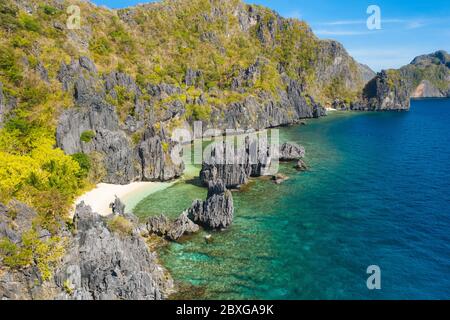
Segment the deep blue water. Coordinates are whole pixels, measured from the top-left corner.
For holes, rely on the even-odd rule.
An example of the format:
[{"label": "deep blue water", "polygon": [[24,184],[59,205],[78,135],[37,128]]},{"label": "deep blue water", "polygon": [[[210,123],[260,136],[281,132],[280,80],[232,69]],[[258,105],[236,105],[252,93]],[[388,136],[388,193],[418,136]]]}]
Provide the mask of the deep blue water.
[{"label": "deep blue water", "polygon": [[[242,192],[234,193],[236,211],[234,224],[228,231],[213,233],[214,243],[208,244],[203,240],[204,233],[187,239],[179,244],[173,244],[161,252],[161,258],[183,290],[179,297],[189,298],[323,299],[450,299],[450,100],[413,100],[411,111],[402,113],[335,113],[326,118],[309,121],[307,126],[298,126],[282,129],[282,139],[303,144],[307,151],[307,160],[312,170],[299,174],[289,163],[281,168],[291,179],[279,186],[267,180],[258,179]],[[148,212],[164,212],[164,199],[178,199],[171,202],[171,209],[176,213],[189,206],[193,193],[198,192],[201,199],[205,193],[192,186],[191,193],[185,191],[189,184],[182,183],[146,199]],[[366,285],[368,265],[378,265],[381,269],[381,290],[369,291]]]}]

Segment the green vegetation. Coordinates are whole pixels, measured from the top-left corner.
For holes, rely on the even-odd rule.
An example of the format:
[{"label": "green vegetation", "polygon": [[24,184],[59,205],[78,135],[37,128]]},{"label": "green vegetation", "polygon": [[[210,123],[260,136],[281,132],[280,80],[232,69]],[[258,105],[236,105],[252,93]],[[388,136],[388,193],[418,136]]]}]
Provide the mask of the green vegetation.
[{"label": "green vegetation", "polygon": [[387,81],[388,87],[392,90],[395,88],[396,84],[400,82],[401,80],[400,72],[398,70],[390,69],[386,71],[388,77]]},{"label": "green vegetation", "polygon": [[343,79],[339,77],[335,77],[328,86],[326,86],[323,92],[324,97],[328,101],[332,101],[335,99],[337,99],[344,102],[348,104],[356,99],[356,92],[350,90],[345,86],[344,81]]},{"label": "green vegetation", "polygon": [[81,134],[80,139],[82,142],[87,143],[91,142],[92,140],[96,135],[94,131],[88,130],[89,131],[85,131]]},{"label": "green vegetation", "polygon": [[80,178],[84,178],[88,177],[89,173],[91,169],[91,160],[88,155],[87,155],[83,153],[77,153],[73,155],[72,156],[72,157],[78,164],[80,168],[79,174],[80,176]]},{"label": "green vegetation", "polygon": [[71,281],[68,279],[66,279],[63,284],[64,291],[68,294],[71,295],[73,294],[73,287]]},{"label": "green vegetation", "polygon": [[22,27],[24,29],[28,31],[39,32],[42,30],[39,22],[37,19],[30,15],[24,14],[22,14],[19,19],[20,24]]},{"label": "green vegetation", "polygon": [[113,232],[115,232],[124,235],[130,235],[132,232],[133,227],[131,222],[125,218],[121,216],[115,216],[108,221],[108,228]]},{"label": "green vegetation", "polygon": [[107,38],[105,37],[99,37],[101,38],[96,38],[89,43],[89,48],[91,52],[101,56],[107,55],[111,50],[111,46]]},{"label": "green vegetation", "polygon": [[49,280],[52,274],[52,270],[64,255],[64,241],[58,237],[52,237],[49,239],[44,241],[39,239],[39,234],[33,229],[22,234],[22,241],[20,246],[13,243],[8,239],[0,239],[0,255],[2,256],[4,264],[9,267],[19,269],[27,267],[34,263],[36,264],[44,281]]}]

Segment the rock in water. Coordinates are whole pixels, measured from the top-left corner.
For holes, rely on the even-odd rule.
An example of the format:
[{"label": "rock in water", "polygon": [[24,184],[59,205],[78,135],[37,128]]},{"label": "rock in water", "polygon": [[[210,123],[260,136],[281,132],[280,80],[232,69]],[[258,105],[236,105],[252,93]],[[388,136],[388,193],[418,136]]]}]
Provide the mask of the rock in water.
[{"label": "rock in water", "polygon": [[227,228],[232,224],[234,215],[233,197],[230,191],[226,189],[224,182],[221,180],[209,181],[208,194],[206,201],[195,200],[189,211],[189,217],[195,222],[200,224],[209,229],[220,229]]},{"label": "rock in water", "polygon": [[271,178],[273,179],[272,180],[277,184],[281,184],[287,180],[289,179],[289,177],[283,174],[279,173]]},{"label": "rock in water", "polygon": [[167,280],[167,276],[162,268],[157,263],[155,255],[150,252],[146,244],[140,236],[136,235],[128,236],[118,235],[108,230],[106,223],[98,214],[92,212],[91,208],[82,204],[77,206],[74,222],[76,227],[77,235],[72,241],[63,262],[63,265],[57,273],[55,277],[57,285],[62,288],[70,284],[71,292],[62,293],[58,298],[65,299],[100,300],[121,300],[126,299],[141,300],[165,299],[174,284]]},{"label": "rock in water", "polygon": [[175,241],[181,238],[183,235],[188,234],[194,233],[199,231],[199,226],[192,222],[188,217],[188,213],[184,211],[178,219],[176,219],[167,233],[167,238],[170,240]]},{"label": "rock in water", "polygon": [[245,146],[235,149],[234,145],[229,142],[224,141],[224,142],[217,143],[212,147],[210,156],[203,162],[200,174],[200,178],[207,187],[209,182],[219,179],[224,182],[226,187],[231,188],[246,184],[251,174],[251,165],[249,165],[249,153],[248,142],[247,140]]},{"label": "rock in water", "polygon": [[284,161],[289,161],[298,160],[304,157],[305,155],[305,151],[304,147],[291,143],[285,143],[280,146],[279,159],[279,160]]},{"label": "rock in water", "polygon": [[224,182],[226,188],[234,188],[248,183],[250,177],[259,177],[267,174],[267,168],[270,168],[273,159],[277,158],[283,161],[299,160],[305,156],[305,151],[304,147],[291,143],[285,143],[280,146],[278,151],[262,142],[265,148],[261,148],[257,140],[251,141],[248,135],[245,139],[245,145],[240,148],[229,147],[229,142],[218,143],[211,148],[211,155],[203,162],[200,177],[201,181],[207,186],[210,181],[221,180]]},{"label": "rock in water", "polygon": [[171,224],[169,220],[166,216],[161,214],[162,215],[158,216],[150,217],[147,222],[147,229],[150,234],[156,234],[160,236],[165,236],[170,229],[171,228]]},{"label": "rock in water", "polygon": [[162,215],[155,217],[151,217],[147,222],[147,229],[148,233],[152,234],[153,233],[166,238],[172,241],[177,241],[183,236],[187,234],[195,233],[199,231],[199,226],[194,223],[188,218],[188,212],[183,212],[175,221],[171,222],[166,216]]},{"label": "rock in water", "polygon": [[308,169],[308,167],[306,163],[301,159],[300,160],[299,159],[295,168],[300,171],[307,171]]}]

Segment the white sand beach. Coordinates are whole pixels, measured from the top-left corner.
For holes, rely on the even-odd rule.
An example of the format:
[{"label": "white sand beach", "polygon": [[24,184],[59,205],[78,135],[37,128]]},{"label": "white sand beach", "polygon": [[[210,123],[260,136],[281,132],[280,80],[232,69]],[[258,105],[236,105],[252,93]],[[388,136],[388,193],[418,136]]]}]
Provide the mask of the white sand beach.
[{"label": "white sand beach", "polygon": [[109,206],[114,200],[117,195],[126,206],[126,210],[131,212],[136,205],[144,198],[151,194],[166,189],[175,183],[173,182],[135,182],[127,185],[118,185],[101,183],[94,189],[77,198],[75,205],[76,205],[84,201],[84,203],[90,206],[93,210],[101,215],[106,216],[113,212]]}]

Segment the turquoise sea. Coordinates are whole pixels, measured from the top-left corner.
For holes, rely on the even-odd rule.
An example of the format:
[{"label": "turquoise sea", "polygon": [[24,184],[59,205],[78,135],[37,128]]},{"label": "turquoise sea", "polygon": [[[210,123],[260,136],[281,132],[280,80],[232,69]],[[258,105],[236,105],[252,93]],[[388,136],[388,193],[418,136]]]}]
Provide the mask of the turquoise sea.
[{"label": "turquoise sea", "polygon": [[[308,126],[296,126],[280,129],[282,140],[296,142],[305,146],[311,171],[300,173],[290,164],[283,164],[281,170],[291,178],[280,186],[267,179],[256,179],[241,192],[234,192],[235,208],[235,220],[233,226],[225,232],[214,232],[212,244],[204,240],[205,232],[186,238],[180,243],[173,243],[160,251],[161,260],[170,271],[180,288],[180,293],[173,298],[202,299],[442,299],[450,297],[450,100],[413,100],[411,111],[402,113],[333,113],[326,118],[308,121]],[[205,199],[206,190],[198,186],[195,177],[186,180],[146,198],[134,210],[142,217],[163,212],[174,218],[190,205],[194,198]],[[368,291],[366,268],[371,265],[378,265],[381,269],[381,290]]]}]

